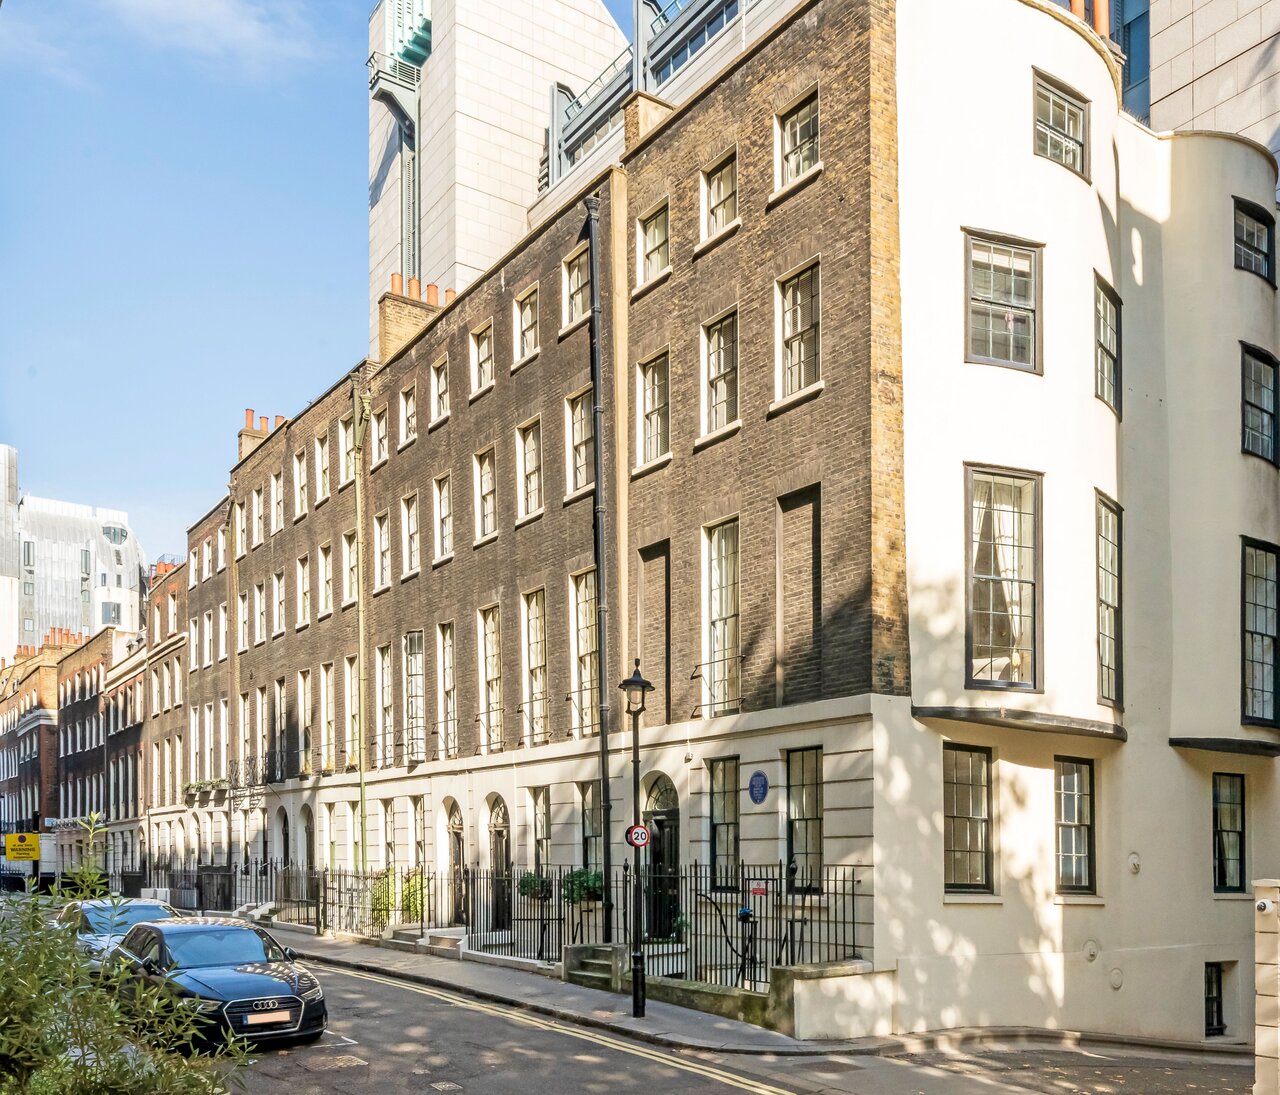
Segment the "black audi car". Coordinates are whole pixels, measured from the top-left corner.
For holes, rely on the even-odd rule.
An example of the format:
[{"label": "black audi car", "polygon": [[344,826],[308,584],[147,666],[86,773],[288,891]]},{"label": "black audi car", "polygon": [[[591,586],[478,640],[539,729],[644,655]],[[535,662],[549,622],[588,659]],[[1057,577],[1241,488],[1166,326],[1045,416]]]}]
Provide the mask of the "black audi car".
[{"label": "black audi car", "polygon": [[125,967],[124,986],[135,980],[165,985],[197,1008],[207,1024],[205,1038],[209,1042],[223,1041],[226,1031],[260,1044],[285,1040],[311,1041],[323,1035],[327,1023],[327,1010],[322,988],[314,976],[297,962],[294,950],[283,947],[263,929],[239,920],[206,916],[134,924],[112,953],[111,960]]}]

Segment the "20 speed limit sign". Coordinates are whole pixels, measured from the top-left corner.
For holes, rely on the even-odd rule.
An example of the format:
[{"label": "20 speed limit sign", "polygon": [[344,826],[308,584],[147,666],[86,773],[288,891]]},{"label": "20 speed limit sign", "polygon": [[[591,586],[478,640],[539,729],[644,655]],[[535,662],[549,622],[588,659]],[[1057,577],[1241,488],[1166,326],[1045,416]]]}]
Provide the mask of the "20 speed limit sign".
[{"label": "20 speed limit sign", "polygon": [[626,830],[625,837],[627,843],[636,848],[643,848],[647,846],[650,840],[650,835],[649,831],[645,825],[632,825]]}]

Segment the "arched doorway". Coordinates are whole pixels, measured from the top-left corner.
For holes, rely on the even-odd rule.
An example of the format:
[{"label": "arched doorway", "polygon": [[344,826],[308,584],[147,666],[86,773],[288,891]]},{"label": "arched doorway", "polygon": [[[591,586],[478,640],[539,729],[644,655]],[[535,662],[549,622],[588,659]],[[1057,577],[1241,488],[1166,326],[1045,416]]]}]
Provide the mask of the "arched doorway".
[{"label": "arched doorway", "polygon": [[285,808],[282,806],[277,809],[277,826],[279,841],[278,849],[279,853],[279,864],[285,868],[291,865],[290,844],[290,830],[288,814]]},{"label": "arched doorway", "polygon": [[661,939],[674,936],[679,912],[680,828],[679,800],[674,784],[666,775],[659,774],[650,786],[643,818],[650,831],[650,841],[646,858],[647,933],[650,938]]},{"label": "arched doorway", "polygon": [[492,879],[491,919],[493,931],[508,931],[511,927],[511,871],[510,826],[508,810],[502,798],[495,795],[491,806],[489,829],[490,863]]},{"label": "arched doorway", "polygon": [[313,813],[310,805],[304,804],[300,810],[301,839],[298,850],[298,866],[305,870],[309,869],[315,865],[315,833]]},{"label": "arched doorway", "polygon": [[450,882],[452,895],[452,914],[451,923],[455,925],[466,925],[466,919],[464,819],[457,803],[453,801],[450,805],[447,822]]}]

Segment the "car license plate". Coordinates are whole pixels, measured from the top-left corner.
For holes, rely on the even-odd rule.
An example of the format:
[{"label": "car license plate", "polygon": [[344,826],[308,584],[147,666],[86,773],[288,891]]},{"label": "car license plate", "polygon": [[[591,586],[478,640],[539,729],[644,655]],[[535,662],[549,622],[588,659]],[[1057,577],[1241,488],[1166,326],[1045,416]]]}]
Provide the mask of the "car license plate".
[{"label": "car license plate", "polygon": [[287,1009],[252,1013],[246,1016],[247,1025],[256,1025],[289,1021],[290,1013]]}]

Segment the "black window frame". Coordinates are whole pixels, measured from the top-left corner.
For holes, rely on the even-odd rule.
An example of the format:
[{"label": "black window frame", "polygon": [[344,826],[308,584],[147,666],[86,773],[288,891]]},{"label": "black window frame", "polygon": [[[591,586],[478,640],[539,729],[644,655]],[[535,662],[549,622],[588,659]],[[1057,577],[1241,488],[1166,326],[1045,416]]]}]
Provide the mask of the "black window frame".
[{"label": "black window frame", "polygon": [[[740,808],[741,780],[739,755],[708,759],[708,778],[709,860],[711,868],[711,886],[714,891],[729,891],[738,889],[741,868],[740,843]],[[719,845],[718,834],[723,828],[729,836],[732,848],[730,864],[722,863],[717,851]],[[717,790],[717,771],[724,771],[721,789]],[[728,782],[731,774],[732,784]]]},{"label": "black window frame", "polygon": [[[1095,491],[1095,523],[1097,636],[1097,703],[1122,711],[1124,694],[1123,617],[1123,507],[1101,491]],[[1103,598],[1104,569],[1102,516],[1104,509],[1113,515],[1115,523],[1115,604],[1111,605]],[[1115,664],[1111,667],[1114,678],[1114,696],[1107,695],[1104,683],[1103,637],[1102,622],[1104,606],[1114,612],[1114,636]]]},{"label": "black window frame", "polygon": [[[784,756],[787,781],[786,818],[786,855],[788,892],[800,894],[821,892],[824,858],[824,843],[825,837],[823,787],[823,746],[816,745],[786,750]],[[793,810],[796,803],[796,790],[809,787],[814,788],[817,806],[816,814],[796,816]],[[796,830],[798,826],[810,826],[817,823],[817,851],[796,852]],[[793,762],[799,761],[802,779],[805,757],[816,757],[816,781],[812,784],[805,782],[797,784],[793,778]],[[798,853],[807,860],[802,882],[801,866],[796,858]],[[816,878],[807,863],[816,856],[817,862]],[[812,847],[812,843],[806,835],[806,847]]]},{"label": "black window frame", "polygon": [[[1262,278],[1274,289],[1276,285],[1276,224],[1274,214],[1256,203],[1238,196],[1233,196],[1232,222],[1233,260],[1234,268],[1248,272]],[[1236,232],[1235,223],[1235,216],[1238,211],[1267,226],[1267,244],[1265,256],[1266,269],[1263,274],[1240,263],[1236,257],[1236,249],[1242,242]],[[1257,248],[1250,244],[1243,244],[1248,250],[1256,252]]]},{"label": "black window frame", "polygon": [[[963,534],[965,567],[965,688],[976,690],[1012,691],[1036,694],[1043,692],[1044,669],[1043,664],[1044,637],[1043,598],[1044,571],[1043,500],[1043,473],[991,465],[966,463],[964,467],[965,481]],[[1033,671],[1029,682],[1001,681],[975,677],[973,673],[974,606],[973,601],[974,559],[972,529],[972,517],[974,497],[973,482],[975,473],[1024,479],[1034,482],[1035,530],[1035,571],[1032,579],[1033,593]]]},{"label": "black window frame", "polygon": [[[1122,420],[1123,338],[1123,302],[1116,290],[1101,274],[1095,271],[1094,321],[1095,347],[1095,396],[1112,410]],[[1099,292],[1109,300],[1115,311],[1115,351],[1114,356],[1102,343],[1097,306],[1097,299]],[[1098,367],[1101,354],[1106,354],[1113,361],[1113,400],[1109,400],[1101,389],[1101,376]]]},{"label": "black window frame", "polygon": [[1226,1029],[1223,986],[1225,978],[1224,962],[1206,962],[1204,968],[1205,1037],[1215,1037],[1225,1035]]},{"label": "black window frame", "polygon": [[[1097,895],[1097,858],[1096,854],[1097,802],[1097,790],[1095,762],[1089,758],[1055,755],[1054,760],[1055,867],[1055,892],[1062,895]],[[1059,766],[1064,764],[1078,766],[1088,773],[1088,786],[1087,791],[1088,815],[1086,821],[1064,821],[1062,806],[1065,792],[1061,788]],[[1086,835],[1087,879],[1082,883],[1063,882],[1063,852],[1062,835],[1064,829],[1083,829]]]},{"label": "black window frame", "polygon": [[[1280,362],[1274,355],[1259,347],[1241,341],[1241,452],[1264,460],[1275,466],[1280,466]],[[1269,412],[1248,397],[1248,366],[1251,359],[1271,370],[1271,386],[1272,408]],[[1249,447],[1246,440],[1248,427],[1247,416],[1251,406],[1261,415],[1270,415],[1270,429],[1269,436],[1271,451],[1269,455]]]},{"label": "black window frame", "polygon": [[[1248,604],[1246,600],[1248,578],[1246,569],[1248,552],[1252,550],[1271,555],[1276,559],[1277,585],[1277,612],[1280,612],[1280,546],[1246,536],[1241,536],[1240,591],[1240,625],[1241,647],[1240,710],[1241,724],[1271,727],[1280,726],[1280,620],[1277,621],[1276,632],[1268,637],[1265,632],[1251,631],[1247,628]],[[1255,634],[1270,638],[1272,642],[1271,667],[1272,688],[1271,693],[1272,714],[1270,718],[1249,714],[1249,687],[1247,670],[1250,663],[1249,650],[1249,638]]]},{"label": "black window frame", "polygon": [[[1245,775],[1241,773],[1214,772],[1212,776],[1212,788],[1213,876],[1215,893],[1246,893],[1247,817],[1247,791]],[[1232,834],[1238,838],[1238,884],[1230,885],[1224,879],[1225,868],[1231,857],[1223,856],[1222,834]],[[1239,806],[1239,829],[1224,828],[1221,824],[1220,809],[1224,805]],[[1238,802],[1230,802],[1220,797],[1220,781],[1231,781],[1238,788],[1239,794]]]},{"label": "black window frame", "polygon": [[[1043,243],[1001,232],[965,226],[963,230],[964,289],[963,360],[968,363],[1000,367],[1034,375],[1044,375],[1044,278]],[[1035,281],[1035,290],[1033,312],[1032,362],[1028,364],[1011,360],[975,354],[972,349],[972,307],[974,299],[972,249],[975,241],[1000,247],[1016,248],[1032,252],[1034,257],[1033,274]]]},{"label": "black window frame", "polygon": [[[994,752],[991,748],[958,742],[943,742],[942,818],[943,870],[944,894],[995,894],[994,865]],[[981,757],[984,777],[985,816],[947,812],[947,793],[946,756],[949,752]],[[980,853],[984,880],[978,883],[948,881],[948,865],[954,852],[970,856]],[[976,854],[971,848],[953,847],[949,841],[951,829],[947,822],[952,819],[981,823],[983,835],[981,852]],[[972,781],[962,785],[972,789]]]}]

